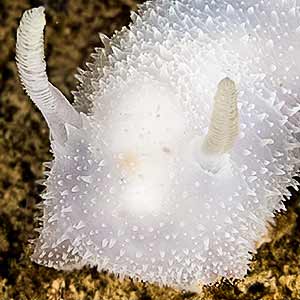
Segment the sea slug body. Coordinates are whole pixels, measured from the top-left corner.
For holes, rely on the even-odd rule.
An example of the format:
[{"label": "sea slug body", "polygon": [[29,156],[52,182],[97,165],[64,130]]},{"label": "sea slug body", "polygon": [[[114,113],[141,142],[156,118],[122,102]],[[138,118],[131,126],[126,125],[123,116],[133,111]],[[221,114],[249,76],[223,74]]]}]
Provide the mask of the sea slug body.
[{"label": "sea slug body", "polygon": [[74,94],[74,106],[48,81],[43,51],[44,9],[40,7],[25,12],[18,29],[16,59],[21,80],[27,93],[42,112],[50,128],[52,149],[54,158],[49,167],[43,203],[43,214],[40,231],[32,257],[37,263],[63,270],[90,265],[143,280],[187,289],[198,283],[211,283],[222,277],[242,278],[246,273],[251,255],[255,250],[255,244],[266,232],[267,223],[271,221],[275,212],[284,209],[283,200],[291,196],[286,186],[298,187],[294,177],[299,169],[299,129],[300,49],[300,8],[297,1],[278,0],[246,1],[222,0],[158,0],[147,2],[141,6],[138,14],[132,13],[132,24],[118,32],[110,39],[100,35],[105,48],[97,49],[87,70],[80,70],[78,90]]}]

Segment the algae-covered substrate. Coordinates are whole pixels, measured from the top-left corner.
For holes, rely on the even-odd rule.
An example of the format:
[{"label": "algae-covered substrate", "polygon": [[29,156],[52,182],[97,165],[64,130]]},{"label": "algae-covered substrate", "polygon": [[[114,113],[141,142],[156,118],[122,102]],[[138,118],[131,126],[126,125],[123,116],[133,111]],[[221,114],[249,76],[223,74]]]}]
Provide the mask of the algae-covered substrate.
[{"label": "algae-covered substrate", "polygon": [[121,281],[111,274],[98,272],[94,269],[87,268],[71,272],[61,272],[32,263],[30,259],[31,247],[29,240],[34,239],[37,234],[33,229],[38,225],[33,216],[39,213],[37,206],[41,201],[40,194],[43,188],[37,184],[36,180],[41,179],[43,170],[42,162],[51,160],[49,149],[49,133],[45,122],[37,109],[23,92],[18,78],[14,59],[16,30],[22,13],[25,9],[43,4],[46,8],[47,17],[46,40],[46,54],[49,78],[68,98],[72,99],[70,91],[75,89],[76,83],[74,75],[78,66],[83,67],[94,47],[100,46],[98,31],[110,35],[116,30],[129,23],[129,9],[137,10],[136,0],[104,0],[85,1],[81,0],[57,1],[1,0],[0,5],[0,187],[0,299],[24,299],[37,300],[49,299],[58,300],[97,299],[102,300],[135,299],[146,300],[155,299],[159,300],[204,299],[300,299],[300,201],[295,192],[291,201],[287,202],[287,211],[277,216],[274,225],[270,225],[270,233],[260,244],[251,264],[249,273],[244,280],[222,280],[217,284],[203,288],[199,294],[183,292],[146,283],[136,283],[129,279]]}]

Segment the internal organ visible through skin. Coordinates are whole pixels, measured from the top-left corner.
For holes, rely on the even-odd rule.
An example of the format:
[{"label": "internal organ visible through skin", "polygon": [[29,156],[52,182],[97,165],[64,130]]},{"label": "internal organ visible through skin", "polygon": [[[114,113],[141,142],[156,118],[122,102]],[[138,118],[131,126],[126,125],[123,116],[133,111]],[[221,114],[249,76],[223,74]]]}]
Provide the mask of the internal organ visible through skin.
[{"label": "internal organ visible through skin", "polygon": [[120,204],[126,208],[142,213],[147,212],[148,213],[159,210],[166,200],[172,179],[170,175],[175,164],[176,153],[178,150],[178,140],[182,140],[184,134],[185,122],[180,113],[179,102],[173,92],[165,86],[150,81],[144,84],[143,88],[134,85],[127,90],[120,94],[118,101],[119,107],[111,112],[111,116],[107,121],[112,123],[111,130],[108,134],[108,139],[111,143],[117,168],[121,178],[124,179],[120,199]]},{"label": "internal organ visible through skin", "polygon": [[[132,151],[128,151],[124,153],[120,153],[118,156],[118,165],[119,163],[121,169],[125,171],[130,175],[133,175],[138,169],[141,163],[140,159],[138,156],[138,154]],[[167,155],[171,155],[172,153],[171,149],[169,147],[165,146],[160,150]]]},{"label": "internal organ visible through skin", "polygon": [[129,152],[119,154],[119,158],[118,161],[120,165],[121,169],[125,170],[127,173],[133,175],[135,172],[140,163],[140,161],[136,153],[127,151]]}]

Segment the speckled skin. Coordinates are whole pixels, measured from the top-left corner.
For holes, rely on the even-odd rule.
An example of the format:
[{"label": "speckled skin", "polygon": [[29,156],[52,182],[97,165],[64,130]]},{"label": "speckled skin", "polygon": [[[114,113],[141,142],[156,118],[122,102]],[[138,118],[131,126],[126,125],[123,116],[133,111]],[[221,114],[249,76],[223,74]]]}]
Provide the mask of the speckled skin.
[{"label": "speckled skin", "polygon": [[[293,7],[294,3],[278,1],[275,7],[281,14],[279,18],[268,2],[253,7],[249,4],[235,7],[220,2],[210,8],[198,2],[193,3],[194,12],[187,1],[169,8],[168,2],[157,2],[155,6],[144,7],[143,20],[135,17],[130,36],[123,30],[121,40],[114,38],[111,43],[112,50],[105,50],[110,67],[106,68],[100,83],[104,90],[99,90],[87,72],[82,77],[84,96],[88,96],[85,89],[90,83],[95,90],[88,107],[84,107],[82,95],[76,94],[76,109],[88,112],[89,116],[81,115],[83,122],[82,129],[67,125],[68,139],[64,146],[52,141],[55,159],[47,183],[43,221],[44,225],[33,256],[37,261],[58,268],[70,268],[88,264],[97,264],[100,269],[105,267],[117,273],[122,273],[148,280],[177,285],[183,287],[200,282],[212,282],[217,276],[239,277],[245,274],[249,257],[248,251],[254,252],[254,243],[265,231],[265,224],[272,216],[273,211],[281,208],[281,195],[290,196],[286,189],[297,169],[296,113],[298,109],[297,94],[298,67],[293,58],[298,52],[296,45],[298,8]],[[108,129],[115,131],[113,123],[103,121],[104,116],[114,119],[108,107],[113,107],[116,100],[129,90],[135,71],[151,87],[164,79],[180,100],[186,118],[183,126],[188,134],[181,135],[181,141],[186,146],[193,137],[203,134],[207,125],[207,117],[211,105],[206,101],[212,95],[204,87],[212,86],[225,75],[232,76],[240,85],[241,135],[238,143],[231,153],[232,177],[210,177],[195,166],[193,155],[181,148],[173,150],[177,154],[169,164],[179,172],[173,177],[182,179],[177,188],[176,179],[168,187],[169,198],[162,204],[165,210],[147,216],[141,228],[140,213],[115,214],[114,209],[120,205],[122,190],[111,192],[119,179],[118,170],[114,168],[114,152],[111,147],[115,137],[106,136]],[[219,74],[217,78],[201,72],[206,63]],[[149,65],[145,56],[139,55],[139,48],[144,50],[151,45]],[[157,55],[152,38],[163,39]],[[278,39],[277,33],[282,29],[281,22],[290,29]],[[150,30],[158,19],[157,15],[161,15],[158,32]],[[183,31],[192,21],[199,30]],[[170,24],[170,31],[159,30],[164,21]],[[232,39],[229,28],[236,25],[240,26]],[[147,243],[139,244],[134,232],[138,232]],[[181,70],[180,76],[173,76],[175,70]],[[196,83],[191,79],[202,77],[201,82]],[[91,67],[95,79],[99,74]],[[130,77],[126,74],[131,61]],[[220,50],[220,55],[216,55],[212,49]],[[158,218],[158,228],[152,228]],[[210,18],[215,13],[220,19]],[[220,195],[215,190],[222,190],[224,194]],[[138,44],[136,50],[130,43]],[[202,201],[197,198],[202,191]],[[132,47],[133,53],[126,51]]]}]

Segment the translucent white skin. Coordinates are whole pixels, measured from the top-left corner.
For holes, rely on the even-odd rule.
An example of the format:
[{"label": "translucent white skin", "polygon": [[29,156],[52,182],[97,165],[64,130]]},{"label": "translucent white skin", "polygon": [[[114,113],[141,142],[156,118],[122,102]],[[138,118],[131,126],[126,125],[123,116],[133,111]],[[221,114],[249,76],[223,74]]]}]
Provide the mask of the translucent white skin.
[{"label": "translucent white skin", "polygon": [[[76,112],[65,113],[65,131],[50,124],[57,124],[57,119],[37,103],[48,121],[53,138],[51,142],[54,157],[46,184],[47,189],[44,195],[42,225],[32,258],[35,262],[59,269],[78,268],[86,264],[143,280],[188,289],[198,283],[210,283],[222,276],[240,278],[246,274],[251,253],[255,252],[255,244],[266,231],[267,222],[272,220],[274,211],[284,208],[282,196],[290,197],[287,186],[295,186],[293,178],[299,167],[299,159],[297,135],[300,80],[300,65],[297,59],[300,54],[300,17],[298,1],[275,0],[265,1],[209,1],[193,0],[169,1],[159,0],[142,5],[139,15],[133,14],[130,30],[125,28],[110,40],[102,36],[106,50],[96,49],[94,64],[78,76],[81,83],[75,95]],[[203,167],[203,161],[214,159],[200,154],[201,142],[207,132],[216,88],[221,79],[228,76],[237,82],[239,93],[240,135],[232,150],[223,156],[215,156],[219,172],[211,172]]]}]

